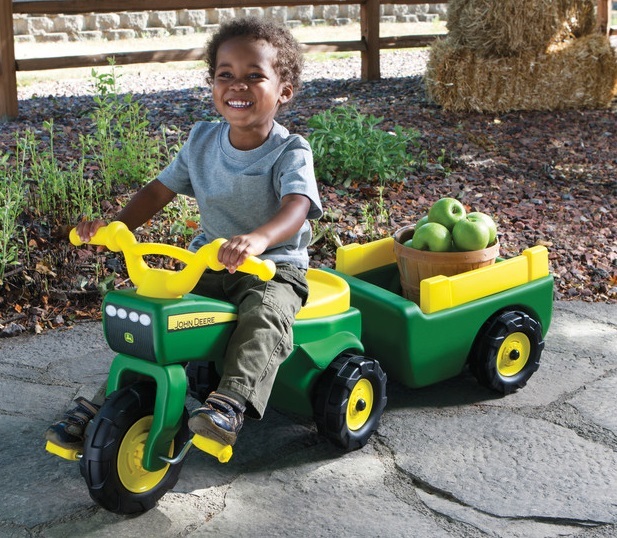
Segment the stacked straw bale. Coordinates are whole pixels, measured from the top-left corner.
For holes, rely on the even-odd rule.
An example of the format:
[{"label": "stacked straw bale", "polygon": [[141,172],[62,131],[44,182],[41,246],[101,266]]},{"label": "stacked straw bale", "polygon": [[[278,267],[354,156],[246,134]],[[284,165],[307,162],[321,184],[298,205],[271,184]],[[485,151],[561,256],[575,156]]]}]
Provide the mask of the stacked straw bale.
[{"label": "stacked straw bale", "polygon": [[451,0],[448,9],[448,37],[433,44],[427,68],[426,85],[429,97],[446,109],[456,111],[503,112],[511,110],[554,110],[572,108],[603,108],[609,106],[617,90],[617,58],[607,37],[595,33],[595,0]]},{"label": "stacked straw bale", "polygon": [[447,25],[449,33],[448,38],[457,47],[468,47],[483,56],[514,56],[532,51],[545,52],[549,46],[572,37],[579,37],[593,33],[595,22],[594,8],[596,0],[482,0],[466,1],[454,0],[449,3]]}]

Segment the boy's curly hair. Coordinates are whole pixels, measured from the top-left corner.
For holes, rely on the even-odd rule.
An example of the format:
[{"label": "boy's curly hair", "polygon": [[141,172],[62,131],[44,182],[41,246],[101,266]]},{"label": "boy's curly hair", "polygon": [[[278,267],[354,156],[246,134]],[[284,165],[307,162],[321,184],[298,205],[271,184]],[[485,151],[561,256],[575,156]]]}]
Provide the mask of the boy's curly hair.
[{"label": "boy's curly hair", "polygon": [[231,20],[223,23],[211,39],[206,48],[205,60],[208,67],[208,80],[210,84],[214,78],[216,63],[216,58],[219,47],[225,42],[235,37],[246,37],[256,40],[264,40],[277,50],[277,58],[274,67],[282,82],[290,82],[296,92],[301,86],[301,74],[304,60],[300,45],[292,35],[288,28],[268,19],[251,16]]}]

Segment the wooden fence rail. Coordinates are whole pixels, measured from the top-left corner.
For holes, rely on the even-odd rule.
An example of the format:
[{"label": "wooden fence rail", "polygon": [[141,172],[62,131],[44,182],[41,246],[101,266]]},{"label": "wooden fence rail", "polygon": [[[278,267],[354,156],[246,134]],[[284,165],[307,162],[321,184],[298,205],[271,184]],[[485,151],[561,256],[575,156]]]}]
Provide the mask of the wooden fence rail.
[{"label": "wooden fence rail", "polygon": [[[359,51],[361,55],[361,75],[363,80],[376,80],[380,78],[380,49],[386,49],[425,46],[431,43],[438,35],[423,35],[388,37],[379,37],[380,5],[385,4],[444,4],[447,0],[225,0],[150,0],[146,5],[140,0],[45,0],[0,0],[0,121],[18,117],[18,106],[16,72],[107,65],[107,57],[114,56],[117,65],[127,64],[194,60],[203,58],[203,48],[110,53],[60,57],[38,58],[15,60],[14,50],[13,14],[44,15],[65,14],[108,13],[128,11],[170,11],[186,9],[240,8],[315,5],[360,5],[360,35],[358,41],[337,41],[303,44],[305,52],[330,51]],[[617,28],[611,28],[610,20],[612,4],[611,0],[598,0],[598,30],[608,35],[617,34]]]},{"label": "wooden fence rail", "polygon": [[203,48],[173,50],[108,53],[82,56],[57,57],[15,60],[12,14],[73,14],[133,11],[162,11],[186,9],[236,8],[311,5],[360,5],[360,35],[357,41],[338,41],[304,44],[305,52],[330,51],[359,51],[361,55],[361,77],[366,80],[380,79],[379,55],[380,49],[425,46],[435,39],[437,35],[405,36],[380,40],[379,32],[380,4],[442,4],[444,0],[334,0],[224,0],[151,0],[145,4],[142,0],[100,0],[96,2],[80,0],[0,0],[0,74],[2,78],[0,85],[0,120],[16,117],[18,113],[18,106],[16,86],[16,71],[26,71],[106,65],[108,57],[114,56],[117,65],[139,63],[181,61],[203,58]]}]

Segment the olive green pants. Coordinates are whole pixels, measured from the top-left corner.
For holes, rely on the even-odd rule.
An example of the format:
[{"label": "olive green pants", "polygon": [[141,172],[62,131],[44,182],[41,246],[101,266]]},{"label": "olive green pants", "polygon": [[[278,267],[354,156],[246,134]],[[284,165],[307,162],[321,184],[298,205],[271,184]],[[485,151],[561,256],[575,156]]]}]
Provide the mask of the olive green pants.
[{"label": "olive green pants", "polygon": [[306,279],[306,271],[289,264],[278,264],[276,274],[272,280],[264,282],[255,276],[239,272],[231,274],[225,271],[218,272],[206,271],[192,292],[197,294],[231,302],[238,306],[238,321],[227,347],[220,384],[216,390],[236,399],[247,406],[246,415],[255,418],[261,418],[265,410],[278,369],[294,348],[292,327],[296,315],[308,297],[308,285]]}]

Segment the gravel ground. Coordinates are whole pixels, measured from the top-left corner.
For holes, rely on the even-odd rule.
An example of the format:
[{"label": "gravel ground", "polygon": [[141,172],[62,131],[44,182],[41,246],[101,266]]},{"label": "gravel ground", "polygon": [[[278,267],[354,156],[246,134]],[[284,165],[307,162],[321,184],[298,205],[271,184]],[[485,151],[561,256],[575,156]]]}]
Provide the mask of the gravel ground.
[{"label": "gravel ground", "polygon": [[[205,70],[200,68],[188,69],[179,64],[174,64],[174,69],[166,70],[163,66],[153,67],[157,64],[147,64],[141,71],[135,66],[120,67],[120,72],[124,71],[121,78],[121,90],[135,94],[195,89],[205,87]],[[352,58],[306,61],[303,73],[303,79],[306,83],[323,79],[335,81],[359,79],[361,70],[361,62],[358,54],[353,54]],[[388,79],[401,76],[420,76],[424,74],[429,50],[384,52],[381,57],[381,67],[382,77]],[[34,97],[53,96],[65,96],[70,97],[90,94],[91,88],[83,79],[60,79],[56,81],[46,80],[19,88],[19,99],[30,99]]]},{"label": "gravel ground", "polygon": [[[421,148],[429,159],[427,167],[384,191],[384,205],[390,218],[372,230],[364,229],[362,213],[377,196],[376,185],[352,185],[345,193],[325,185],[321,186],[327,216],[322,222],[344,243],[367,240],[371,235],[386,235],[420,217],[434,201],[443,196],[457,196],[469,208],[493,214],[499,226],[502,256],[516,255],[527,246],[544,243],[549,248],[557,298],[605,302],[617,302],[617,225],[614,217],[617,205],[617,101],[607,110],[544,112],[515,112],[499,115],[449,113],[427,101],[422,80],[428,54],[426,50],[385,52],[381,59],[382,81],[360,82],[360,58],[306,62],[303,88],[292,107],[282,113],[278,120],[296,132],[307,135],[306,120],[314,114],[340,104],[354,104],[364,112],[382,116],[384,129],[399,125],[416,128],[421,134]],[[131,92],[148,109],[152,129],[172,124],[187,132],[195,121],[213,115],[203,69],[137,70],[133,67],[120,77],[121,91]],[[13,148],[15,132],[30,128],[40,130],[43,121],[53,118],[67,159],[71,158],[70,140],[89,129],[88,112],[92,105],[90,81],[65,79],[40,82],[19,88],[20,114],[18,120],[0,124],[0,148]],[[46,277],[48,291],[25,291],[27,267],[6,279],[0,305],[0,329],[27,309],[38,308],[48,325],[61,322],[60,315],[76,303],[62,294],[54,304],[48,289],[68,290],[72,279],[67,267],[57,271],[58,281]],[[333,242],[319,240],[312,249],[313,264],[333,264]],[[46,249],[58,247],[50,232]],[[35,240],[41,229],[32,225],[30,232]],[[22,315],[17,321],[27,326],[27,318]]]}]

